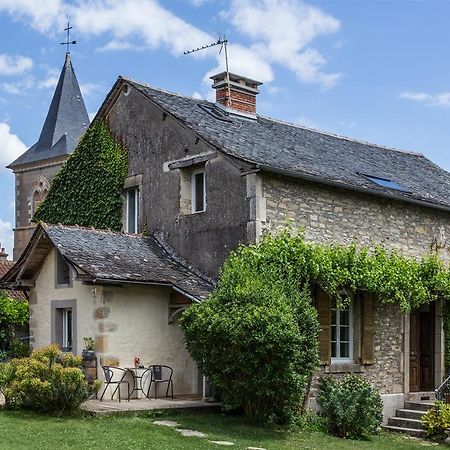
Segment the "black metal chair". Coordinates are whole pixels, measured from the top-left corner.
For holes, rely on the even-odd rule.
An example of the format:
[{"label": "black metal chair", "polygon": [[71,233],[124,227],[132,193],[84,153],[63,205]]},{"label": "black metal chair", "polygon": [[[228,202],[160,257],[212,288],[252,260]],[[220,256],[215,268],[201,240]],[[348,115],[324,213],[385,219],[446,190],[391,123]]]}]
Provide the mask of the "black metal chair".
[{"label": "black metal chair", "polygon": [[174,399],[173,390],[173,382],[172,378],[173,374],[173,370],[171,367],[163,365],[150,365],[148,369],[151,369],[151,377],[150,382],[147,393],[147,398],[150,398],[150,390],[153,383],[155,387],[155,400],[157,397],[157,388],[158,384],[167,383],[166,396],[167,398],[169,393],[169,387],[171,390],[171,398]]},{"label": "black metal chair", "polygon": [[[119,404],[121,401],[120,387],[123,383],[127,385],[127,395],[130,391],[129,382],[125,379],[127,372],[124,368],[109,366],[101,366],[104,372],[105,380],[105,386],[102,394],[100,398],[101,402],[105,393],[109,386],[116,385],[116,387],[112,393],[111,401],[118,390]],[[127,396],[128,401],[130,400],[128,394]]]}]

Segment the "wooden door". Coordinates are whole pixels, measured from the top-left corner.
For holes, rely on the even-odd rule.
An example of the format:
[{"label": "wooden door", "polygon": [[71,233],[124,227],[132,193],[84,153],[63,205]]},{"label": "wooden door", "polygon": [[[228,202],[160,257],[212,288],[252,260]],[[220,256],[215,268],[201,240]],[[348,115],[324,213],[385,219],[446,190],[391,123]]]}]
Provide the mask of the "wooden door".
[{"label": "wooden door", "polygon": [[412,311],[410,314],[410,392],[418,392],[420,389],[420,379],[419,375],[420,371],[420,315],[419,311]]},{"label": "wooden door", "polygon": [[420,315],[420,391],[432,391],[434,387],[433,377],[434,357],[434,303],[426,305],[421,308]]},{"label": "wooden door", "polygon": [[411,312],[410,317],[410,392],[428,391],[432,391],[434,387],[434,303],[422,306],[419,310]]}]

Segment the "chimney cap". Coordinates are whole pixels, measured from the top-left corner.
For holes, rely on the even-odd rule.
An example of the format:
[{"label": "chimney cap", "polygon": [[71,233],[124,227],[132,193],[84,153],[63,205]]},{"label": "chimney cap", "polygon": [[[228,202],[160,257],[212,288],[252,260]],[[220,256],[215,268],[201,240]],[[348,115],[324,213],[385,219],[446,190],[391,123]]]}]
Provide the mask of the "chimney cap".
[{"label": "chimney cap", "polygon": [[[234,82],[239,83],[240,80],[245,81],[247,85],[254,85],[255,88],[263,84],[262,82],[243,76],[233,73],[229,72],[229,76],[230,82]],[[227,71],[223,71],[215,75],[210,76],[210,80],[211,78],[215,83],[226,80]]]}]

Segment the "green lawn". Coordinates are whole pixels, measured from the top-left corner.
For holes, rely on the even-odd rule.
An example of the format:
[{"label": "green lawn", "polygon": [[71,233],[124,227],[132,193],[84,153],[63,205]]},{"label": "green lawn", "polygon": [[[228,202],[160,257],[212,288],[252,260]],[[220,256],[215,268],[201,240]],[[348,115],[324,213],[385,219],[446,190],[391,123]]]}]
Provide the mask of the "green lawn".
[{"label": "green lawn", "polygon": [[[62,418],[43,416],[29,413],[0,411],[0,449],[36,449],[40,450],[72,448],[77,449],[117,449],[126,450],[131,449],[166,450],[189,449],[193,450],[230,448],[237,449],[245,449],[249,446],[266,448],[268,450],[317,449],[418,449],[434,445],[427,442],[389,434],[382,434],[369,441],[351,441],[334,438],[320,432],[294,430],[286,431],[273,428],[260,428],[246,424],[243,418],[226,416],[219,414],[192,414],[166,415],[162,417],[135,415],[91,418]],[[208,434],[208,439],[232,441],[237,445],[231,447],[224,447],[210,443],[205,439],[181,436],[173,429],[152,424],[153,420],[161,418],[176,420],[182,427],[204,432]]]}]

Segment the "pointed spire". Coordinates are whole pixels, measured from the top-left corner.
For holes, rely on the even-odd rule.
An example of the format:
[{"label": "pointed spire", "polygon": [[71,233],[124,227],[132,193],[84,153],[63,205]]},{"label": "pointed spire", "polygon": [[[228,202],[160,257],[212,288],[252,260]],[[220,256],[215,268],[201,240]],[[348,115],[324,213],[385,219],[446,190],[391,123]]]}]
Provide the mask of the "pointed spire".
[{"label": "pointed spire", "polygon": [[89,118],[74,71],[69,53],[66,53],[65,60],[50,106],[46,119],[37,143],[10,165],[8,167],[12,167],[19,165],[69,154],[74,150],[80,139],[89,125]]}]

